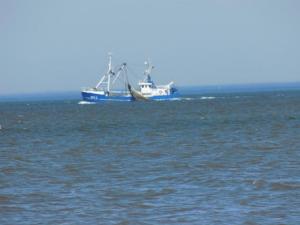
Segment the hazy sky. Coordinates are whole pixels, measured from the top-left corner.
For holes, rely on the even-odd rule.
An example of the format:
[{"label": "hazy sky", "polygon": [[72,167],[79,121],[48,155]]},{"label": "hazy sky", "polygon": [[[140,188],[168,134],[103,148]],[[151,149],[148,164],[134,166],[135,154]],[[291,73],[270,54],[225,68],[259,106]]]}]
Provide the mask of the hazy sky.
[{"label": "hazy sky", "polygon": [[178,85],[234,84],[240,83],[282,82],[300,81],[300,0],[209,0],[205,1],[197,0],[65,0],[0,0],[0,94],[72,90],[78,90],[82,87],[95,85],[100,75],[106,69],[107,52],[112,51],[118,62],[127,61],[135,73],[142,73],[144,60],[149,57],[156,67],[153,76],[157,82],[163,83],[172,80]]}]

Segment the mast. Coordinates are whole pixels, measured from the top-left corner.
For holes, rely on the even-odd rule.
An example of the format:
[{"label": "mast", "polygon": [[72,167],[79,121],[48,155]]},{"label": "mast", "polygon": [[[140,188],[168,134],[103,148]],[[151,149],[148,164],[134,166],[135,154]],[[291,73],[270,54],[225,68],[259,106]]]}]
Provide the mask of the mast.
[{"label": "mast", "polygon": [[108,77],[107,86],[107,91],[110,92],[110,86],[111,74],[113,73],[112,70],[112,54],[110,53],[108,53],[109,57],[108,71],[107,73]]},{"label": "mast", "polygon": [[124,78],[124,82],[128,82],[127,73],[127,64],[125,63],[123,63],[114,71],[112,63],[112,54],[110,53],[108,54],[109,58],[108,63],[108,67],[106,72],[98,83],[95,88],[97,89],[99,88],[103,91],[104,91],[108,96],[110,92],[112,88],[112,87],[115,83],[120,77],[123,73]]},{"label": "mast", "polygon": [[106,84],[106,88],[108,92],[110,91],[111,81],[111,75],[115,75],[114,74],[112,67],[112,54],[110,53],[108,53],[109,57],[108,69],[106,73],[103,76],[96,86],[96,89]]}]

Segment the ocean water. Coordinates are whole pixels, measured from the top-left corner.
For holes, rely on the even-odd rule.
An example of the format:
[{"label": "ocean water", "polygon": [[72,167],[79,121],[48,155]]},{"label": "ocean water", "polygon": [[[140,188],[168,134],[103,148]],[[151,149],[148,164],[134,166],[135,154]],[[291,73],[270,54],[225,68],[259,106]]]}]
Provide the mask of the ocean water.
[{"label": "ocean water", "polygon": [[0,224],[163,224],[300,224],[300,91],[289,91],[287,92],[239,93],[184,96],[182,101],[159,102],[106,103],[93,105],[81,105],[76,101],[12,102],[0,102]]}]

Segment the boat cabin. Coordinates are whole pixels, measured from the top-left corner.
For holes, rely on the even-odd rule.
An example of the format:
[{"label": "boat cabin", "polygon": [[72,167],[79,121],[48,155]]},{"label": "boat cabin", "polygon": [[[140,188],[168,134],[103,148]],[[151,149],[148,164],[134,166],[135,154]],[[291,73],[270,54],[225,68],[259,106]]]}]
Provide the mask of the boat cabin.
[{"label": "boat cabin", "polygon": [[142,94],[150,94],[152,93],[152,89],[155,87],[153,83],[151,82],[139,82],[140,89]]}]

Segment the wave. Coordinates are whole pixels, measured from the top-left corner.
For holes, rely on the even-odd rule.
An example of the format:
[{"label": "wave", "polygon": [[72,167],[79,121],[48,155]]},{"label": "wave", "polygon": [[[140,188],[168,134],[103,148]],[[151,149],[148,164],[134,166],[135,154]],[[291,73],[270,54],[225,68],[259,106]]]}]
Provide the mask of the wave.
[{"label": "wave", "polygon": [[197,100],[209,100],[217,98],[213,96],[203,96],[201,97],[184,97],[173,99],[176,100],[190,101]]},{"label": "wave", "polygon": [[201,100],[205,100],[214,99],[217,97],[211,96],[204,96],[200,97]]},{"label": "wave", "polygon": [[97,103],[93,102],[81,101],[77,103],[81,105],[95,104]]}]

